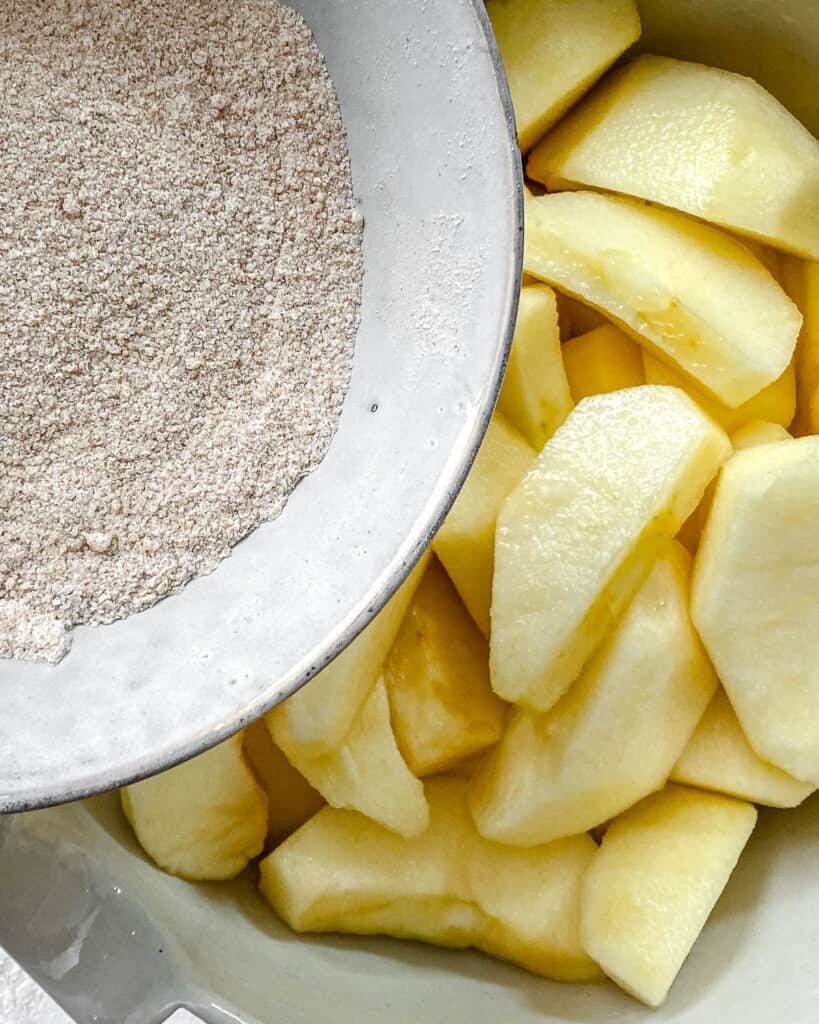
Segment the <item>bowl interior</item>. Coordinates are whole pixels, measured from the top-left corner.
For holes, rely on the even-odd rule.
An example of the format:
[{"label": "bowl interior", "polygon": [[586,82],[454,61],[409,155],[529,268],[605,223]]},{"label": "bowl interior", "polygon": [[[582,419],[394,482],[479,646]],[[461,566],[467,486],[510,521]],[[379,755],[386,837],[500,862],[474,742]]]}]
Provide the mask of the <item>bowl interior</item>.
[{"label": "bowl interior", "polygon": [[365,220],[365,281],[351,385],[336,436],[322,465],[296,488],[281,517],[252,533],[217,570],[146,612],[106,627],[76,629],[72,652],[56,667],[11,661],[0,662],[0,811],[74,798],[161,769],[214,743],[288,694],[341,648],[380,606],[421,552],[467,470],[494,402],[516,309],[521,253],[520,173],[506,89],[480,0],[343,0],[297,0],[324,53],[339,96],[349,141],[355,193]]}]

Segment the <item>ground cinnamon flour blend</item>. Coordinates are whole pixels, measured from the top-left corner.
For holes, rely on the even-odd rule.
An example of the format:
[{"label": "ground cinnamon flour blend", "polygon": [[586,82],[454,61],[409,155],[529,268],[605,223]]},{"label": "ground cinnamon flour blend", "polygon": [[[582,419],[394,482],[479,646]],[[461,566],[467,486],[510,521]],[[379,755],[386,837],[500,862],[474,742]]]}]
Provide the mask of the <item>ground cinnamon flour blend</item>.
[{"label": "ground cinnamon flour blend", "polygon": [[268,0],[5,0],[0,5],[0,655],[56,660],[64,653],[71,624],[107,622],[150,605],[195,575],[211,570],[241,537],[279,511],[296,482],[319,462],[335,429],[350,372],[361,278],[361,221],[354,207],[342,125],[331,83],[308,29],[294,11]]}]

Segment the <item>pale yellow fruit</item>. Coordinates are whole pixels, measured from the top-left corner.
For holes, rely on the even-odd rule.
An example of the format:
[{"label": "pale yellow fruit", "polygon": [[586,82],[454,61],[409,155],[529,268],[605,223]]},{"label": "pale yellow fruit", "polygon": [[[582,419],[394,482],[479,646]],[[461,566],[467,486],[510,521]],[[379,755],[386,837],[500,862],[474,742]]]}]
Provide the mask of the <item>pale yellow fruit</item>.
[{"label": "pale yellow fruit", "polygon": [[547,285],[535,284],[522,287],[513,342],[497,408],[534,449],[540,450],[573,408],[562,360],[556,296]]},{"label": "pale yellow fruit", "polygon": [[410,771],[397,746],[391,723],[386,686],[381,678],[355,716],[350,731],[335,751],[312,758],[305,756],[300,745],[293,745],[287,732],[286,719],[268,721],[273,738],[291,763],[324,798],[331,806],[356,810],[403,836],[415,836],[424,831],[428,822],[428,810],[421,783]]},{"label": "pale yellow fruit", "polygon": [[503,502],[529,469],[537,454],[502,417],[496,414],[491,422],[470,472],[455,502],[433,541],[433,549],[448,573],[466,607],[485,636],[489,636],[496,518]]},{"label": "pale yellow fruit", "polygon": [[581,908],[581,934],[585,950],[620,987],[651,1007],[661,1004],[723,890],[756,823],[756,810],[752,805],[719,795],[672,785],[651,796],[610,824],[584,878]]},{"label": "pale yellow fruit", "polygon": [[644,350],[642,355],[646,382],[650,384],[660,384],[682,388],[696,401],[701,408],[727,431],[732,433],[753,420],[765,420],[786,427],[792,422],[796,408],[796,384],[793,362],[789,365],[780,377],[746,402],[735,408],[730,408],[719,402],[691,383],[675,369]]},{"label": "pale yellow fruit", "polygon": [[819,259],[819,143],[773,96],[753,80],[723,70],[647,54],[611,74],[532,154],[526,173],[553,191],[568,187],[591,187],[635,196],[672,207],[803,256]]},{"label": "pale yellow fruit", "polygon": [[143,850],[163,870],[191,880],[224,880],[238,875],[253,857],[262,852],[267,831],[267,798],[242,754],[242,737],[240,733],[186,762],[143,781],[124,787],[121,791],[122,808]]},{"label": "pale yellow fruit", "polygon": [[720,792],[759,804],[785,808],[795,807],[815,790],[815,784],[801,782],[758,757],[748,743],[725,692],[719,688],[670,776],[673,781]]},{"label": "pale yellow fruit", "polygon": [[[779,424],[753,419],[731,435],[732,447],[737,451],[756,446],[791,439],[791,434]],[[717,481],[713,480],[708,486],[699,504],[682,526],[677,536],[680,541],[694,554],[698,549],[713,500]]]},{"label": "pale yellow fruit", "polygon": [[629,336],[611,324],[598,327],[584,334],[574,337],[563,345],[562,353],[572,399],[577,402],[590,395],[610,392],[646,383],[640,348]]},{"label": "pale yellow fruit", "polygon": [[515,112],[520,149],[527,151],[641,34],[639,16],[633,0],[487,0],[486,7],[491,20],[508,79]]},{"label": "pale yellow fruit", "polygon": [[355,813],[326,808],[261,863],[261,891],[282,919],[295,931],[334,931],[397,936],[455,948],[475,947],[549,977],[570,981],[595,980],[600,973],[579,945],[579,898],[582,876],[597,847],[585,834],[524,852],[488,843],[475,833],[466,805],[464,780],[443,777],[429,781],[426,788],[430,809],[430,827],[420,838],[403,840]]},{"label": "pale yellow fruit", "polygon": [[570,192],[527,198],[524,265],[528,273],[578,297],[601,310],[699,386],[731,408],[741,405],[783,374],[792,358],[802,315],[772,277],[740,242],[713,228],[678,213],[646,205],[636,200],[587,192]]},{"label": "pale yellow fruit", "polygon": [[688,610],[690,555],[674,542],[666,555],[662,555],[609,638],[562,699],[545,716],[517,710],[501,744],[484,763],[474,780],[469,802],[479,831],[488,839],[527,847],[588,830],[610,819],[664,784],[715,691],[717,680],[690,621]]},{"label": "pale yellow fruit", "polygon": [[788,256],[782,260],[782,278],[784,287],[803,314],[803,322],[796,352],[797,413],[792,430],[798,435],[819,433],[819,262],[804,263]]},{"label": "pale yellow fruit", "polygon": [[285,701],[267,714],[268,725],[274,734],[276,728],[287,735],[289,748],[294,751],[298,747],[298,757],[312,758],[335,751],[347,735],[360,708],[371,692],[381,673],[382,666],[429,560],[426,554],[388,602],[360,634],[322,671]]},{"label": "pale yellow fruit", "polygon": [[761,446],[737,453],[722,471],[696,562],[692,596],[692,616],[750,744],[759,756],[799,779],[819,784],[819,481],[819,437],[812,436]]},{"label": "pale yellow fruit", "polygon": [[250,724],[244,732],[243,751],[250,766],[266,793],[269,807],[267,839],[270,846],[279,843],[299,827],[324,805],[324,799],[290,763],[282,752],[274,743],[264,720],[260,719]]},{"label": "pale yellow fruit", "polygon": [[[572,338],[589,332],[608,323],[605,317],[597,310],[564,293],[557,292],[557,299],[562,341],[566,341]],[[527,276],[527,280],[535,282],[535,278]]]},{"label": "pale yellow fruit", "polygon": [[735,451],[740,451],[745,449],[792,439],[792,435],[780,424],[759,420],[752,420],[731,435],[732,444]]},{"label": "pale yellow fruit", "polygon": [[532,469],[506,501],[498,517],[490,651],[492,687],[503,698],[538,711],[546,711],[561,697],[646,577],[652,565],[696,505],[731,448],[727,437],[681,390],[644,386],[583,399],[540,454]]},{"label": "pale yellow fruit", "polygon": [[412,772],[418,777],[447,770],[497,742],[503,731],[506,707],[491,690],[488,663],[488,644],[462,603],[448,577],[438,562],[434,559],[422,580],[385,664],[384,675],[390,706],[392,723],[398,746]]}]

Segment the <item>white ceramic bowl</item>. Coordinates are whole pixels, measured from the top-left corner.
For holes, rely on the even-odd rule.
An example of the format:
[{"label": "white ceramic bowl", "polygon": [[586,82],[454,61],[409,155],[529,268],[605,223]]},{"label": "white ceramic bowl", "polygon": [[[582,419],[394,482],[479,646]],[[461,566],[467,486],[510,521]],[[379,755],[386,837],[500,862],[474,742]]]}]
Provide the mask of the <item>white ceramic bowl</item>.
[{"label": "white ceramic bowl", "polygon": [[[669,1024],[817,1024],[819,1004],[819,796],[794,812],[765,811],[741,863],[663,1008],[655,1013],[642,1008],[612,987],[557,985],[476,954],[441,951],[408,943],[340,937],[296,938],[280,925],[256,895],[252,874],[230,885],[194,886],[161,874],[142,857],[120,815],[115,797],[105,796],[86,803],[16,816],[0,823],[0,940],[81,1024],[158,1024],[177,1005],[186,1005],[211,1024],[570,1024],[633,1024],[646,1020]],[[773,90],[815,132],[819,132],[819,5],[805,0],[642,0],[645,48],[720,65],[751,74]]]},{"label": "white ceramic bowl", "polygon": [[351,382],[337,433],[322,464],[296,488],[279,518],[252,533],[216,570],[153,608],[106,627],[75,629],[73,649],[58,667],[0,660],[0,811],[77,798],[159,770],[210,746],[291,693],[342,648],[380,607],[427,544],[470,465],[496,398],[517,306],[522,249],[520,170],[508,93],[481,0],[292,0],[313,29],[337,91],[348,138],[355,195],[365,219],[363,296]]}]

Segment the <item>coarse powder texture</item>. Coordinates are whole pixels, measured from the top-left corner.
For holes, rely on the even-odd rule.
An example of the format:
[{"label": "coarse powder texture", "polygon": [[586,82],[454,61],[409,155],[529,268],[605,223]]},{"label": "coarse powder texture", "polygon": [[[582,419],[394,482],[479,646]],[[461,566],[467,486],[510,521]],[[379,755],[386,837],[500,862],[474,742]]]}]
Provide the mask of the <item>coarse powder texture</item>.
[{"label": "coarse powder texture", "polygon": [[294,11],[271,0],[1,0],[0,25],[0,655],[57,661],[65,652],[72,624],[108,622],[146,607],[217,564],[244,535],[279,512],[297,481],[319,463],[335,430],[350,373],[362,274],[361,219],[354,206],[344,134],[335,94],[308,27]]}]

